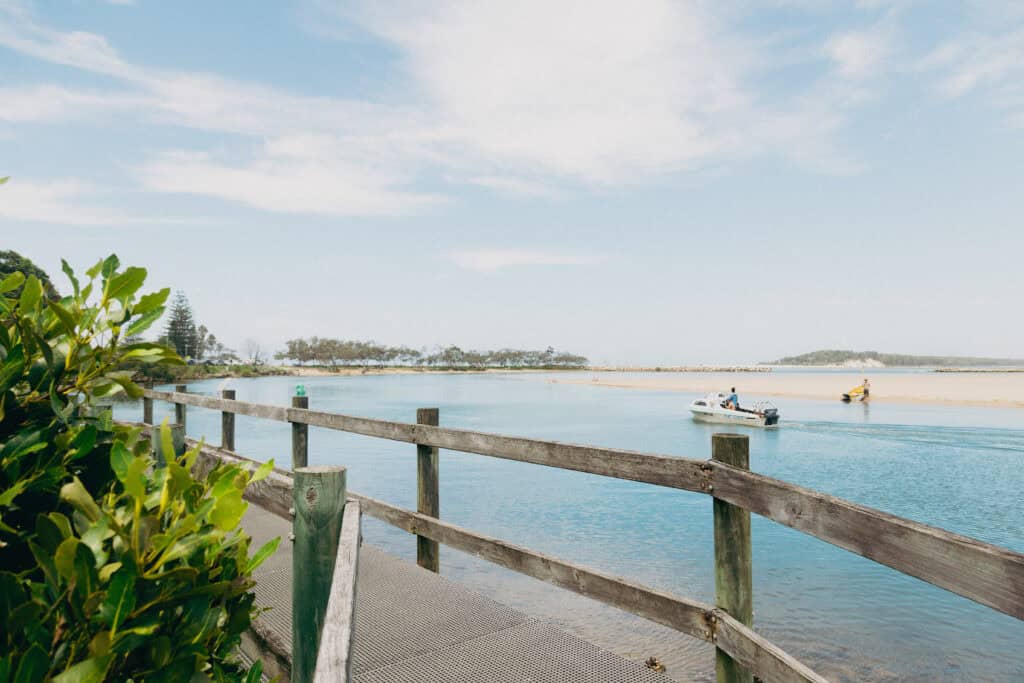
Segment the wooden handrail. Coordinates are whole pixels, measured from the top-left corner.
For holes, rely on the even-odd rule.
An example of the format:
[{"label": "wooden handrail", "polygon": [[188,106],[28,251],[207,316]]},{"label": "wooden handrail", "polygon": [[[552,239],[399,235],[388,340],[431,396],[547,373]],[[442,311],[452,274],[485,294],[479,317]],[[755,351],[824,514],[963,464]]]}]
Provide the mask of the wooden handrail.
[{"label": "wooden handrail", "polygon": [[[344,541],[350,505],[359,505],[359,511],[413,534],[428,538],[523,574],[572,591],[705,641],[716,644],[765,681],[792,683],[828,683],[827,679],[819,675],[777,646],[712,605],[674,595],[476,532],[348,490],[348,497],[341,537]],[[293,497],[293,481],[287,472],[275,469],[267,478],[249,487],[244,494],[246,499],[291,521],[287,506]],[[189,447],[200,447],[199,467],[210,467],[216,462],[260,464],[253,460],[187,438]],[[342,546],[339,541],[338,562],[341,562]],[[326,624],[332,618],[329,604]]]},{"label": "wooden handrail", "polygon": [[498,435],[465,430],[348,416],[325,412],[248,403],[186,393],[146,390],[146,397],[279,421],[307,424],[374,437],[561,468],[708,494],[763,516],[1024,621],[1024,554],[870,508],[776,479],[719,463],[623,450]]},{"label": "wooden handrail", "polygon": [[350,500],[346,503],[338,546],[330,595],[320,638],[319,649],[313,683],[347,683],[351,680],[352,654],[359,548],[361,541],[361,513],[359,500]]}]

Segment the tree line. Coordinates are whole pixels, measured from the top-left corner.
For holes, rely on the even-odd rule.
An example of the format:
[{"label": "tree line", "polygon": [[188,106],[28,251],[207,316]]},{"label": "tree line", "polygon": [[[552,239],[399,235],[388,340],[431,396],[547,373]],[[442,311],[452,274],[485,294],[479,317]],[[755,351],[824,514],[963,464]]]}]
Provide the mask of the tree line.
[{"label": "tree line", "polygon": [[197,325],[190,305],[184,293],[178,290],[173,300],[163,334],[158,338],[158,342],[172,347],[181,358],[207,361],[220,364],[236,362],[240,360],[235,352],[217,340],[216,336],[203,324]]},{"label": "tree line", "polygon": [[464,350],[454,345],[438,348],[432,351],[412,349],[406,346],[388,346],[371,341],[347,340],[313,336],[288,340],[284,350],[275,354],[275,358],[303,365],[308,364],[324,366],[354,365],[358,366],[379,365],[412,365],[436,367],[465,367],[536,368],[553,367],[576,368],[586,366],[589,360],[584,356],[566,352],[560,352],[551,347],[541,350],[502,349],[485,351],[473,350]]},{"label": "tree line", "polygon": [[[350,340],[314,336],[287,340],[285,349],[273,355],[276,359],[304,365],[337,366],[403,365],[408,366],[466,368],[580,368],[590,364],[585,356],[557,350],[550,346],[543,350],[531,350],[504,348],[495,350],[466,350],[454,345],[432,349],[415,349],[405,346],[390,346],[371,341]],[[155,341],[170,347],[182,358],[188,361],[220,365],[243,363],[256,366],[265,364],[265,356],[259,343],[251,338],[243,342],[240,354],[222,343],[205,325],[198,323],[186,295],[178,290],[166,311],[164,328]],[[28,259],[13,251],[0,251],[0,279],[15,271],[36,275],[47,298],[56,299],[60,296],[45,272]],[[124,341],[130,343],[143,341],[140,335]]]}]

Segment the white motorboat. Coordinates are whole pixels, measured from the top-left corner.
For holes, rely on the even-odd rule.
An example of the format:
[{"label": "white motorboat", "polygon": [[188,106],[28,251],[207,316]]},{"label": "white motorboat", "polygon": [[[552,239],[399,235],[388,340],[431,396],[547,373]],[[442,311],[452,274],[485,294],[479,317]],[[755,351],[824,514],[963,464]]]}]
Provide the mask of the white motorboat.
[{"label": "white motorboat", "polygon": [[778,410],[770,403],[766,401],[756,403],[752,408],[735,408],[727,407],[726,396],[720,393],[711,393],[702,398],[695,399],[690,405],[690,410],[695,421],[751,426],[756,427],[769,427],[777,425],[779,419]]}]

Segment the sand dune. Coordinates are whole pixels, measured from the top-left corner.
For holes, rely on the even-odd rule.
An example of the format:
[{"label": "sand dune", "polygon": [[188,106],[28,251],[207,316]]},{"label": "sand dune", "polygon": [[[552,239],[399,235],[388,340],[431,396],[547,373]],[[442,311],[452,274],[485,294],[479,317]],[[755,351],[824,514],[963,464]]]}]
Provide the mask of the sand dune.
[{"label": "sand dune", "polygon": [[561,383],[588,384],[616,388],[697,392],[724,391],[735,385],[740,396],[784,397],[818,399],[838,399],[842,393],[859,384],[865,376],[871,378],[871,402],[933,403],[942,404],[1024,408],[1024,373],[942,373],[928,372],[916,374],[806,373],[775,372],[771,373],[656,373],[618,376],[610,373],[588,375],[581,372],[579,376],[553,380]]}]

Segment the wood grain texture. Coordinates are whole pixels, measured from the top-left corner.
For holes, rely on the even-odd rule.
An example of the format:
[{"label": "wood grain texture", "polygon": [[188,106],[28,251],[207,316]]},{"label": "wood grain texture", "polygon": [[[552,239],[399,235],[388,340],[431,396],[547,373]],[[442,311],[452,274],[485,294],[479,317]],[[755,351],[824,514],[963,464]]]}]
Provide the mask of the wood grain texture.
[{"label": "wood grain texture", "polygon": [[718,649],[723,650],[766,683],[828,683],[827,679],[815,672],[795,658],[725,612],[715,610],[715,643]]},{"label": "wood grain texture", "polygon": [[[235,417],[234,413],[226,411],[222,411],[221,422],[221,447],[226,450],[235,451]],[[221,393],[221,397],[226,400],[234,400],[236,396],[235,390],[225,389]]]},{"label": "wood grain texture", "polygon": [[703,461],[623,450],[507,436],[464,430],[371,419],[310,410],[231,401],[212,397],[147,390],[146,395],[158,400],[169,401],[278,421],[300,423],[374,437],[555,467],[699,492],[704,491],[708,483]]},{"label": "wood grain texture", "polygon": [[1024,555],[941,529],[902,518],[825,494],[724,464],[712,462],[713,496],[728,502],[955,593],[1019,619],[1024,619]]},{"label": "wood grain texture", "polygon": [[422,535],[507,568],[567,589],[704,640],[711,641],[712,629],[709,618],[713,608],[709,605],[672,595],[500,540],[480,534],[371,498],[350,492],[348,497],[360,503],[363,513],[380,519],[414,534]]},{"label": "wood grain texture", "polygon": [[292,559],[292,683],[310,683],[313,679],[317,663],[318,648],[330,596],[346,497],[346,472],[344,467],[304,467],[294,471],[293,505],[295,512],[293,524],[294,537]]},{"label": "wood grain texture", "polygon": [[351,679],[351,660],[354,632],[354,624],[359,547],[361,542],[361,514],[359,501],[351,500],[345,506],[342,527],[340,533],[331,589],[323,629],[321,635],[314,679],[314,683],[348,683]]},{"label": "wood grain texture", "polygon": [[[752,561],[750,512],[715,497],[713,505],[716,608],[733,616],[737,621],[748,626],[752,626]],[[749,436],[735,434],[713,434],[712,439],[712,459],[742,469],[749,469]],[[753,673],[721,648],[716,647],[716,683],[753,683]]]},{"label": "wood grain texture", "polygon": [[273,406],[226,399],[203,395],[153,390],[144,390],[145,395],[154,399],[177,403],[260,418],[283,422],[288,422],[288,408],[279,406]]},{"label": "wood grain texture", "polygon": [[[186,425],[186,404],[183,402],[175,402],[175,423],[185,427]],[[175,393],[181,395],[187,393],[187,385],[176,385],[176,389]]]},{"label": "wood grain texture", "polygon": [[[435,518],[440,518],[439,489],[439,450],[435,447],[417,444],[417,512]],[[417,565],[438,574],[440,565],[439,543],[418,534],[416,538],[417,548]],[[416,423],[434,426],[439,425],[439,408],[422,408],[417,410]]]},{"label": "wood grain texture", "polygon": [[[292,440],[292,470],[308,466],[308,425],[304,423],[291,422]],[[308,396],[292,396],[292,408],[307,409],[309,400]]]}]

